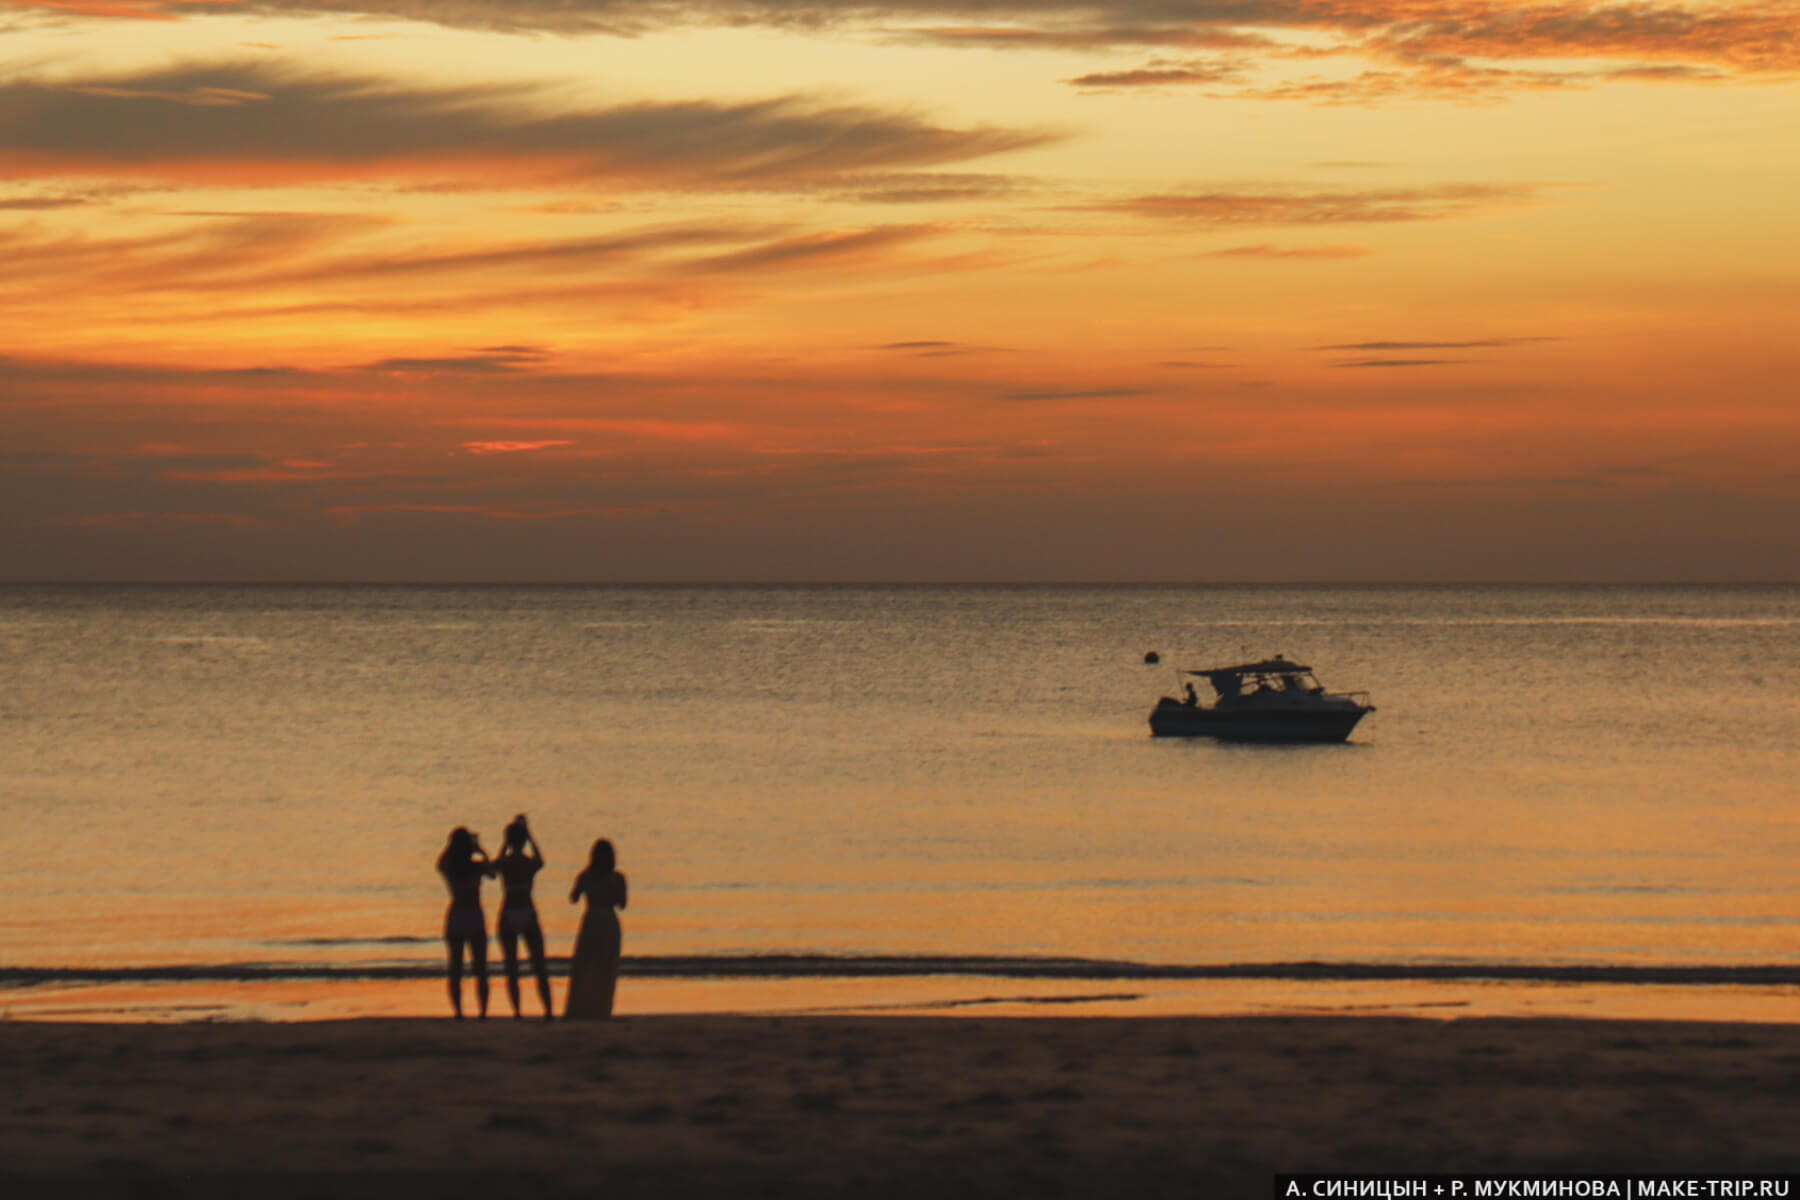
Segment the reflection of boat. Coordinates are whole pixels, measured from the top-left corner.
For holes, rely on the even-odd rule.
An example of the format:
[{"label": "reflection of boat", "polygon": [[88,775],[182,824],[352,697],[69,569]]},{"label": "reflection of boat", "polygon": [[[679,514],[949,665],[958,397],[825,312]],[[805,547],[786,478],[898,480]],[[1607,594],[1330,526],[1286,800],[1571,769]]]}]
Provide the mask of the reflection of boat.
[{"label": "reflection of boat", "polygon": [[1267,742],[1332,742],[1345,740],[1364,715],[1375,710],[1364,693],[1327,693],[1318,683],[1310,668],[1277,656],[1273,659],[1235,666],[1185,671],[1187,675],[1207,678],[1217,697],[1211,706],[1201,704],[1191,681],[1185,685],[1185,699],[1163,697],[1149,716],[1150,726],[1154,736],[1210,736],[1228,740]]}]

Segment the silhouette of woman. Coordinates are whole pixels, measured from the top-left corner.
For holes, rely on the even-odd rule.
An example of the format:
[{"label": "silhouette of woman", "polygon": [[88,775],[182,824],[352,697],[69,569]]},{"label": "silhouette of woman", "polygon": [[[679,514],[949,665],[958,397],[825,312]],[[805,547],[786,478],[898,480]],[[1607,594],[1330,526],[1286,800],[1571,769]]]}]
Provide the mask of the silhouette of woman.
[{"label": "silhouette of woman", "polygon": [[565,1019],[609,1018],[613,1012],[623,933],[615,910],[627,907],[627,883],[624,875],[615,870],[615,851],[610,841],[601,838],[593,844],[588,867],[577,876],[569,898],[573,904],[585,894],[588,901],[571,963],[569,989],[565,1011]]},{"label": "silhouette of woman", "polygon": [[502,851],[493,864],[503,883],[504,897],[496,931],[503,951],[509,999],[516,1019],[522,1019],[519,989],[518,939],[522,936],[527,944],[546,1021],[552,1019],[551,997],[543,936],[532,896],[533,879],[545,864],[524,815],[520,814],[507,826]]},{"label": "silhouette of woman", "polygon": [[480,884],[494,869],[485,851],[480,847],[477,836],[465,827],[459,826],[452,831],[436,865],[449,890],[450,901],[445,920],[444,937],[448,953],[448,991],[456,1019],[463,1019],[461,988],[464,950],[466,945],[476,983],[480,1017],[486,1019],[489,992],[486,968],[486,935],[480,897]]}]

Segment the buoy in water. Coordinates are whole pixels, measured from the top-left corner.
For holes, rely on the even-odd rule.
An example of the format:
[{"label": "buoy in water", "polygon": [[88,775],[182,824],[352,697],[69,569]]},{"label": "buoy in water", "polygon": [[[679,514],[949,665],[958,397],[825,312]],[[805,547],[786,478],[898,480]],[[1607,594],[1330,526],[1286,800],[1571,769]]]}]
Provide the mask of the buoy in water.
[{"label": "buoy in water", "polygon": [[1144,663],[1148,665],[1154,665],[1160,663],[1160,655],[1155,651],[1150,651],[1145,654],[1144,659]]}]

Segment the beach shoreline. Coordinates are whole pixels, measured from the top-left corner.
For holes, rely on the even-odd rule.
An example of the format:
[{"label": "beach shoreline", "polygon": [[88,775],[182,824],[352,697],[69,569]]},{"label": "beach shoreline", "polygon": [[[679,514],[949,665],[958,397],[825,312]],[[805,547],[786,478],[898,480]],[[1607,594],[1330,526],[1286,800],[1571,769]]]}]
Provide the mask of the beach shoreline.
[{"label": "beach shoreline", "polygon": [[[894,974],[844,972],[835,960],[810,973],[750,959],[760,969],[736,974],[644,972],[631,962],[619,992],[617,1014],[630,1017],[719,1016],[867,1016],[1157,1018],[1378,1015],[1429,1018],[1551,1018],[1786,1023],[1800,1008],[1793,967],[1661,968],[1552,967],[1532,969],[1529,977],[1494,977],[1487,968],[1465,966],[1466,976],[1404,966],[1380,975],[1354,967],[1314,965],[1307,971],[1244,967],[1201,977],[1171,977],[1181,972],[1058,975],[1050,971],[936,973],[927,967]],[[44,969],[0,968],[0,1020],[120,1023],[207,1021],[293,1022],[440,1017],[449,1013],[440,964],[363,973],[358,967]],[[501,971],[491,970],[492,1013],[509,1011]],[[552,1001],[559,1014],[566,1003],[566,978],[552,967]],[[540,1012],[533,987],[525,979],[522,994],[527,1013]],[[464,1007],[475,1014],[474,984],[464,979]]]},{"label": "beach shoreline", "polygon": [[0,1130],[0,1182],[12,1194],[229,1196],[471,1196],[509,1189],[529,1195],[1266,1195],[1275,1173],[1589,1171],[1720,1175],[1800,1170],[1792,1132],[1800,1112],[1800,1024],[1367,1016],[1145,1017],[704,1016],[640,1016],[585,1024],[427,1019],[142,1024],[0,1021],[0,1054],[13,1081]]}]

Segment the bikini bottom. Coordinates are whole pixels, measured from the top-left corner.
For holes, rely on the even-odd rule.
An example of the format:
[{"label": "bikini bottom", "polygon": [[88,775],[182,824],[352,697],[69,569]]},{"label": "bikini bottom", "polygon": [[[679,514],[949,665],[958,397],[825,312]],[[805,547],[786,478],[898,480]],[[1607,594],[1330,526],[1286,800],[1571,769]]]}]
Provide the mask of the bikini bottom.
[{"label": "bikini bottom", "polygon": [[533,905],[510,905],[503,907],[499,915],[497,935],[503,938],[527,936],[531,934],[537,934],[541,937],[538,915]]},{"label": "bikini bottom", "polygon": [[485,941],[485,931],[483,917],[479,906],[452,904],[446,913],[444,936],[446,940]]}]

